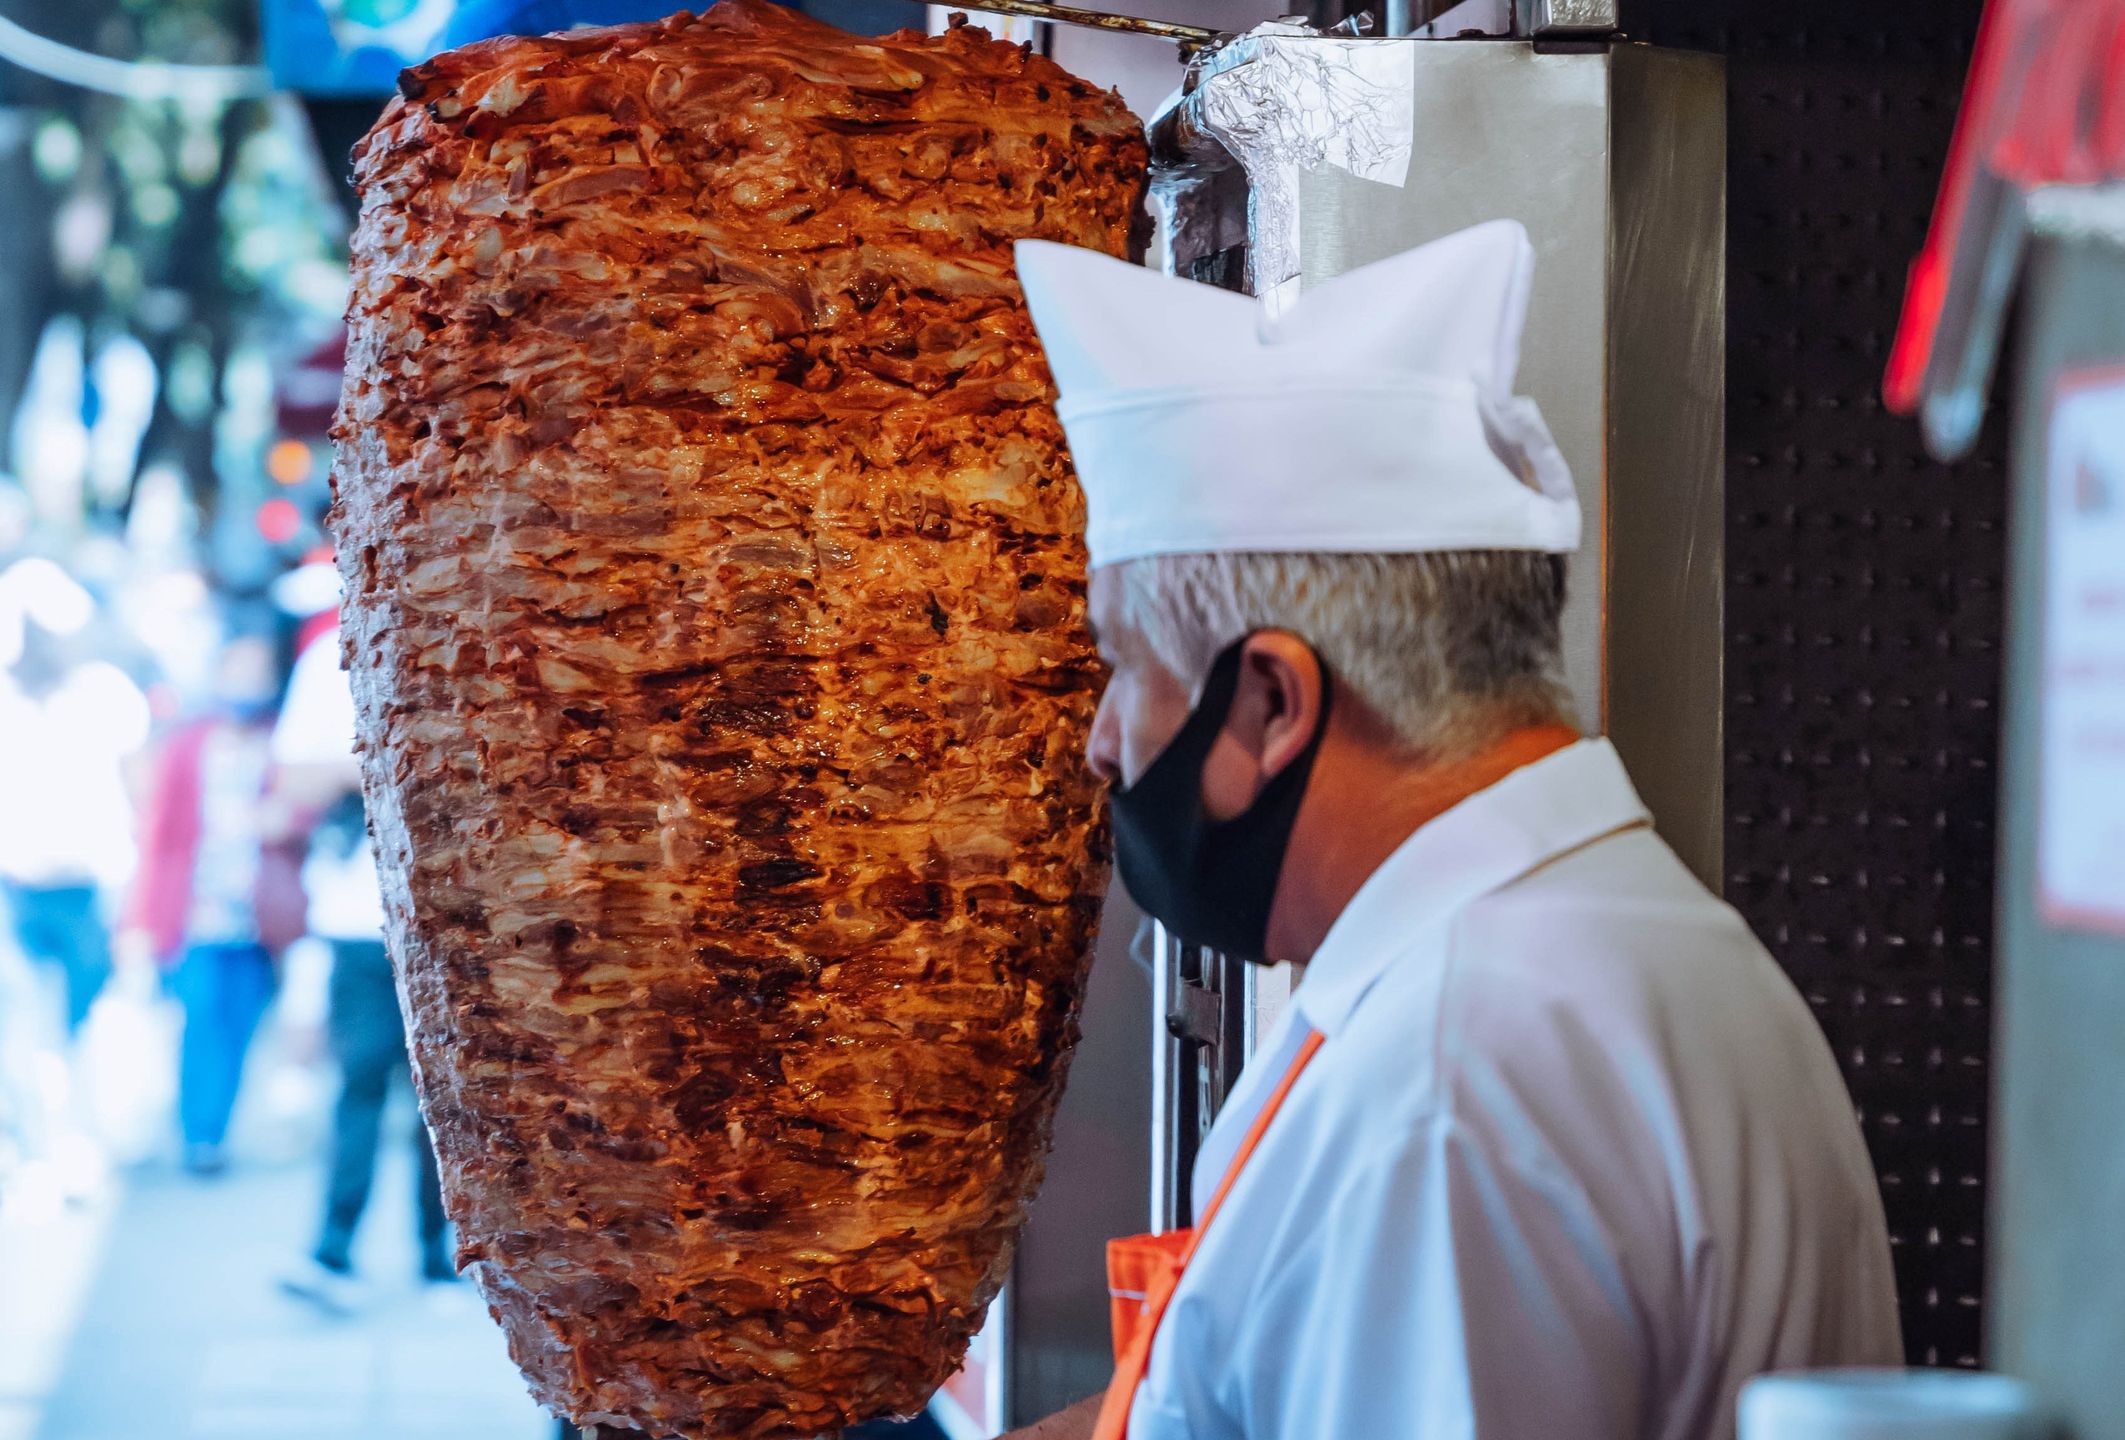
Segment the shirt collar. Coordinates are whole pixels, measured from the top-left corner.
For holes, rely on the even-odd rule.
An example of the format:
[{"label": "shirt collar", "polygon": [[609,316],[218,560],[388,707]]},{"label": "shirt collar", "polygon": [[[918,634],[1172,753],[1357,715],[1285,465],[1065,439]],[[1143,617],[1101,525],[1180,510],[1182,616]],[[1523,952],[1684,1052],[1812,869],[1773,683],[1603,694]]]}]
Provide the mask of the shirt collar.
[{"label": "shirt collar", "polygon": [[1513,772],[1421,826],[1382,863],[1339,915],[1308,966],[1293,1002],[1310,1025],[1331,1037],[1342,1028],[1375,982],[1417,939],[1478,899],[1562,855],[1614,831],[1650,822],[1650,817],[1607,739],[1581,740]]}]

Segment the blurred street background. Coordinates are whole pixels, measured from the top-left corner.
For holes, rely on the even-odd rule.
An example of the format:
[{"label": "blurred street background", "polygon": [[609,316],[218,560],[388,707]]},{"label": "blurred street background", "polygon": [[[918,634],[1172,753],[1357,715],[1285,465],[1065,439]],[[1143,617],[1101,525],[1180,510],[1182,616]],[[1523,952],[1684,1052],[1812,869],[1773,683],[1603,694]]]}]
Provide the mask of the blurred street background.
[{"label": "blurred street background", "polygon": [[[331,420],[345,357],[346,247],[355,207],[346,157],[389,99],[400,67],[471,38],[661,16],[664,0],[7,0],[0,8],[0,1440],[311,1440],[431,1432],[466,1440],[543,1440],[563,1431],[531,1403],[482,1304],[457,1277],[433,1165],[414,1107],[353,755],[351,698],[338,666],[337,583],[326,528]],[[820,0],[809,7],[850,28],[882,31],[944,19],[904,0]]]},{"label": "blurred street background", "polygon": [[[0,1440],[335,1437],[433,1430],[486,1440],[550,1437],[475,1295],[456,1281],[410,1096],[352,766],[350,709],[336,663],[336,586],[322,527],[346,281],[345,149],[376,112],[397,60],[371,45],[367,77],[342,75],[342,94],[301,98],[262,69],[264,15],[253,0],[10,0],[0,17],[0,968]],[[279,8],[325,34],[320,56],[360,29],[401,35],[418,2]]]}]

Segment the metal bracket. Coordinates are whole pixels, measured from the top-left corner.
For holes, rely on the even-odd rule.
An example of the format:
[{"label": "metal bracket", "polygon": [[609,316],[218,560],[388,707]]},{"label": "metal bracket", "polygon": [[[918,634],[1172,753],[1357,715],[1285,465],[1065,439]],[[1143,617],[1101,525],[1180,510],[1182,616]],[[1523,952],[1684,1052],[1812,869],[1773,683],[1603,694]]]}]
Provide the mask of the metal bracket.
[{"label": "metal bracket", "polygon": [[1221,1043],[1226,1000],[1224,995],[1193,980],[1182,979],[1177,983],[1166,1018],[1169,1033],[1176,1039],[1202,1047],[1215,1047]]},{"label": "metal bracket", "polygon": [[1189,1182],[1201,1143],[1247,1060],[1254,1038],[1255,975],[1249,964],[1181,943],[1161,926],[1156,931],[1153,960],[1154,1048],[1154,1097],[1152,1123],[1152,1226],[1158,1232],[1190,1223],[1192,1209]]}]

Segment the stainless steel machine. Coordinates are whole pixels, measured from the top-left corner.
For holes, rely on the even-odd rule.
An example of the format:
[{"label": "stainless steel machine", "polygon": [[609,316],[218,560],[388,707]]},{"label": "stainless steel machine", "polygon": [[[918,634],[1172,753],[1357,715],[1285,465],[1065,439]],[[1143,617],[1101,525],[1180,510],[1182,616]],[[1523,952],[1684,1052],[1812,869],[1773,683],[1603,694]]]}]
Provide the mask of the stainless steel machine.
[{"label": "stainless steel machine", "polygon": [[[1586,723],[1615,739],[1669,840],[1708,884],[1719,886],[1724,197],[1724,75],[1717,59],[1628,44],[1613,34],[1613,6],[1512,6],[1464,4],[1411,38],[1260,34],[1231,43],[1200,62],[1188,88],[1151,127],[1168,227],[1163,249],[1169,267],[1218,284],[1242,281],[1276,304],[1327,278],[1480,221],[1507,215],[1527,224],[1540,256],[1520,386],[1540,403],[1576,474],[1588,524],[1566,621],[1567,674]],[[1152,1211],[1158,1224],[1178,1224],[1187,1211],[1184,1176],[1198,1138],[1251,1047],[1251,1037],[1288,992],[1288,978],[1194,952],[1162,936],[1154,981],[1159,1017]]]}]

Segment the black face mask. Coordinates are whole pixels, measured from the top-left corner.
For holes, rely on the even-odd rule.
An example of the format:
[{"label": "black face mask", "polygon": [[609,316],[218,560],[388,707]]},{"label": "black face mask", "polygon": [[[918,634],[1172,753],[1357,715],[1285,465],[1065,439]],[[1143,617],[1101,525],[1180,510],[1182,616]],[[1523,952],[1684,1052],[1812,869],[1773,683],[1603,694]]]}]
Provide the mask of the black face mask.
[{"label": "black face mask", "polygon": [[1268,922],[1287,847],[1327,725],[1334,684],[1324,663],[1322,714],[1303,752],[1269,781],[1247,811],[1225,821],[1213,820],[1204,811],[1201,789],[1205,764],[1236,697],[1245,636],[1222,652],[1212,666],[1200,700],[1176,734],[1133,784],[1112,792],[1110,802],[1117,863],[1131,898],[1185,941],[1252,961],[1265,959]]}]

